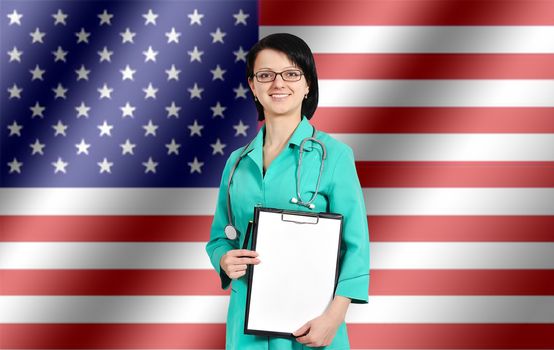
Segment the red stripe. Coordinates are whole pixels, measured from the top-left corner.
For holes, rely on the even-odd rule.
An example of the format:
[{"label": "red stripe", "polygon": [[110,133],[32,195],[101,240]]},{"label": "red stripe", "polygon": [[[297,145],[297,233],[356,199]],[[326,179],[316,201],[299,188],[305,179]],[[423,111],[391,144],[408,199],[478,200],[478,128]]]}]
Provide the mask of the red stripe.
[{"label": "red stripe", "polygon": [[485,187],[490,188],[501,187],[523,187],[527,188],[536,187],[554,187],[554,162],[356,162],[356,166],[361,185],[366,188],[401,187]]},{"label": "red stripe", "polygon": [[[217,272],[210,270],[0,270],[0,279],[2,283],[0,295],[91,295],[98,296],[115,295],[119,296],[134,295],[229,295],[228,290],[223,292]],[[554,270],[370,270],[371,278],[369,295],[554,295]]]},{"label": "red stripe", "polygon": [[314,54],[319,79],[550,79],[554,78],[554,55],[550,54]]},{"label": "red stripe", "polygon": [[363,1],[355,0],[336,1],[316,0],[261,0],[260,5],[260,25],[411,25],[554,25],[554,5],[553,1],[531,0],[516,0],[508,1],[486,0],[450,0],[446,1],[428,0],[367,0]]},{"label": "red stripe", "polygon": [[518,107],[514,108],[490,107],[483,108],[467,107],[455,107],[451,108],[435,107],[320,107],[316,112],[310,122],[318,129],[330,133],[489,133],[554,133],[554,108],[546,107]]},{"label": "red stripe", "polygon": [[[144,217],[112,216],[0,216],[0,242],[124,242],[208,242],[212,218],[207,216],[198,217],[148,216]],[[554,242],[554,216],[368,216],[369,229],[372,242],[417,241],[448,241],[481,242],[485,241],[546,242]],[[149,231],[144,227],[155,227],[155,231]],[[117,228],[110,231],[110,224]],[[150,232],[156,232],[155,236]]]},{"label": "red stripe", "polygon": [[[220,324],[38,324],[0,324],[0,333],[2,337],[0,348],[5,349],[170,349],[222,349],[225,345],[225,325]],[[554,349],[554,325],[548,324],[363,324],[349,324],[348,328],[350,343],[353,348],[377,349]]]}]

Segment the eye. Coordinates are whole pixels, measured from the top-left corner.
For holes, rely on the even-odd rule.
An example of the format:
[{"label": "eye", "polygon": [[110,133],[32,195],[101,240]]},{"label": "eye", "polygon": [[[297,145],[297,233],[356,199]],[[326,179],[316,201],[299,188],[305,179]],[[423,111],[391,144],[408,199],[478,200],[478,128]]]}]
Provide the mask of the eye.
[{"label": "eye", "polygon": [[300,77],[301,73],[298,71],[289,71],[285,72],[286,77],[289,78],[296,78]]},{"label": "eye", "polygon": [[272,77],[272,73],[270,72],[259,72],[258,74],[258,78],[261,79],[267,79]]}]

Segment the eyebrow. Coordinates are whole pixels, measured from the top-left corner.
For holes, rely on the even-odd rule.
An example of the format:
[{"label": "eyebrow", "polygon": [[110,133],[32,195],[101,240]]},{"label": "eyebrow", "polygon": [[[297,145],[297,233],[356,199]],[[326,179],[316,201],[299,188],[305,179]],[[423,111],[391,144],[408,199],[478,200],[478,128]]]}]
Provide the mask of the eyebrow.
[{"label": "eyebrow", "polygon": [[[286,70],[287,69],[293,68],[291,69],[300,69],[295,66],[289,66],[287,67],[282,68]],[[273,70],[272,68],[266,67],[261,67],[260,70]]]}]

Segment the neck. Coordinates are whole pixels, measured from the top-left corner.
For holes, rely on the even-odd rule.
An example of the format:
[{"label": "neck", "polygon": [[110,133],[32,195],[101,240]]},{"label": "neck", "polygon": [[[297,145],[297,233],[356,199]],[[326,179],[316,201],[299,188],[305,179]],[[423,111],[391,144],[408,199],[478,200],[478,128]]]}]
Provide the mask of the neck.
[{"label": "neck", "polygon": [[264,142],[264,147],[275,148],[280,148],[287,143],[296,128],[301,120],[300,116],[296,118],[266,118],[265,124],[266,130]]}]

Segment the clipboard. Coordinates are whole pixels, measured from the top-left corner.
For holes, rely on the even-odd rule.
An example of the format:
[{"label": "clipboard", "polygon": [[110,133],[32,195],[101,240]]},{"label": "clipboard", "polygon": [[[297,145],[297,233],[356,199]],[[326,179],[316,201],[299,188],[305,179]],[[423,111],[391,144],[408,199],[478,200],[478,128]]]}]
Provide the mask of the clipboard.
[{"label": "clipboard", "polygon": [[340,251],[342,232],[342,215],[330,213],[316,213],[255,207],[252,240],[252,249],[258,252],[261,263],[257,265],[249,265],[247,296],[244,327],[244,334],[294,338],[292,333],[310,320],[322,314],[333,299],[338,279]]}]

